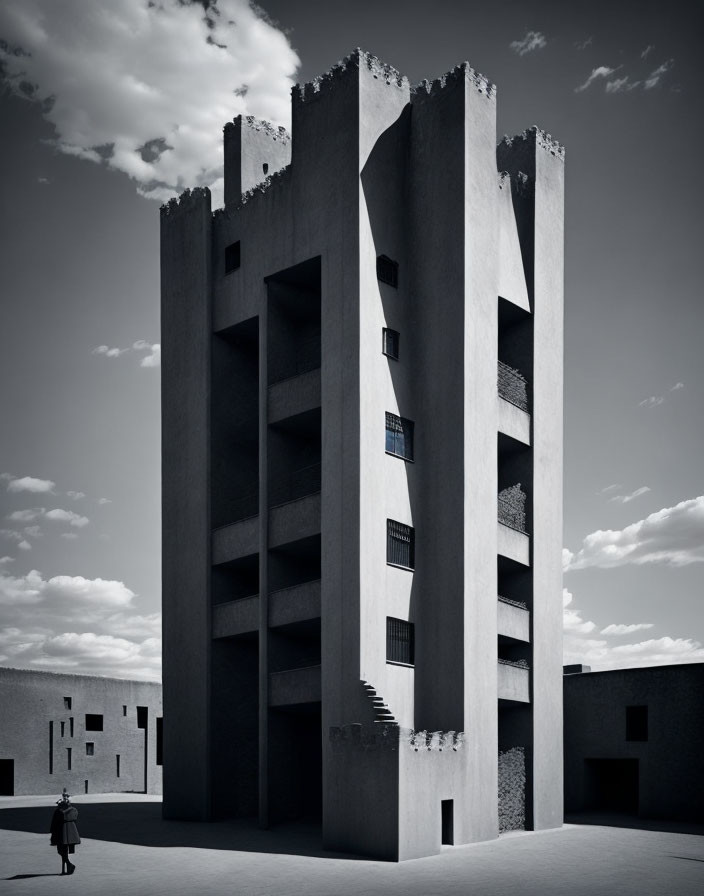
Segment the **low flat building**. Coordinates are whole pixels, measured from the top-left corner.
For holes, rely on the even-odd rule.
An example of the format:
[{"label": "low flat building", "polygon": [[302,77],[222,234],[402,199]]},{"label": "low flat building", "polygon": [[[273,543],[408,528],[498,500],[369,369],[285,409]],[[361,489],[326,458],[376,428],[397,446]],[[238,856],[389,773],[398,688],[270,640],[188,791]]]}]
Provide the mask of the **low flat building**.
[{"label": "low flat building", "polygon": [[140,792],[160,794],[162,786],[162,689],[159,683],[4,668],[0,670],[0,795],[60,793],[64,787],[72,794],[104,792]]},{"label": "low flat building", "polygon": [[704,764],[701,759],[704,736],[704,663],[698,663],[582,673],[587,667],[565,667],[564,684],[564,751],[565,813],[609,812],[685,821],[701,821],[704,816]]}]

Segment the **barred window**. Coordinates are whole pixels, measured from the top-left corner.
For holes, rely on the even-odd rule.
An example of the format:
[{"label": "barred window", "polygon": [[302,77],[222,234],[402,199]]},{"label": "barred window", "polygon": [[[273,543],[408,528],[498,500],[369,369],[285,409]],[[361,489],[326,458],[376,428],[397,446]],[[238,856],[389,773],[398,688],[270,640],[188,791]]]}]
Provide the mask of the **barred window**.
[{"label": "barred window", "polygon": [[386,426],[385,451],[411,461],[414,459],[413,444],[414,425],[413,421],[402,418],[392,413],[386,412]]},{"label": "barred window", "polygon": [[398,288],[398,263],[385,255],[381,255],[377,257],[376,265],[377,277],[379,281],[386,283],[395,288]]},{"label": "barred window", "polygon": [[387,662],[395,662],[410,665],[414,665],[414,624],[407,621],[392,617],[387,617],[387,629],[386,633],[387,649]]},{"label": "barred window", "polygon": [[400,334],[395,330],[387,328],[383,328],[383,333],[382,352],[389,357],[398,360],[399,358],[399,350]]},{"label": "barred window", "polygon": [[239,268],[240,266],[240,240],[229,245],[225,249],[225,273],[227,274]]},{"label": "barred window", "polygon": [[414,528],[404,524],[387,518],[387,563],[407,568],[414,569]]}]

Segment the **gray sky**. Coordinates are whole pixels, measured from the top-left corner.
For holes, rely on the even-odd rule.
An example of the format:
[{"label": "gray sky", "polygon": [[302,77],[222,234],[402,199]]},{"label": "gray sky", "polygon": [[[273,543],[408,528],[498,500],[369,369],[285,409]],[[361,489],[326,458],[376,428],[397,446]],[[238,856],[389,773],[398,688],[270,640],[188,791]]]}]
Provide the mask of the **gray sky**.
[{"label": "gray sky", "polygon": [[155,679],[160,668],[159,343],[158,202],[188,186],[207,183],[220,196],[220,142],[223,123],[241,111],[288,125],[290,85],[320,74],[358,45],[376,54],[415,81],[440,75],[465,59],[498,85],[498,138],[537,123],[566,145],[565,515],[566,661],[591,663],[594,668],[704,660],[701,575],[704,552],[702,332],[704,325],[701,279],[701,167],[702,2],[483,3],[329,2],[266,1],[267,22],[243,0],[219,0],[207,26],[200,7],[164,0],[159,11],[140,0],[5,0],[0,10],[0,56],[5,74],[0,99],[2,317],[0,361],[0,665]]}]

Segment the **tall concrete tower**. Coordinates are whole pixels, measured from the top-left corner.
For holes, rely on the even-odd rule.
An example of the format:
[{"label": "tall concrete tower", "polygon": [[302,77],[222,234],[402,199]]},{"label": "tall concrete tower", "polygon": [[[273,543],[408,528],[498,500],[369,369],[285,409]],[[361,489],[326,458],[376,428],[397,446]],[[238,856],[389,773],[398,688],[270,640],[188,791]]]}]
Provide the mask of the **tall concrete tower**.
[{"label": "tall concrete tower", "polygon": [[496,145],[496,88],[467,64],[413,89],[400,73],[359,49],[327,74],[293,90],[293,138],[266,123],[240,117],[225,127],[225,207],[212,213],[207,189],[188,192],[162,209],[164,753],[164,813],[170,818],[257,814],[262,825],[301,816],[321,818],[325,846],[396,860],[439,852],[441,844],[493,839],[501,829],[558,827],[562,819],[561,503],[562,488],[563,149],[537,128]]}]

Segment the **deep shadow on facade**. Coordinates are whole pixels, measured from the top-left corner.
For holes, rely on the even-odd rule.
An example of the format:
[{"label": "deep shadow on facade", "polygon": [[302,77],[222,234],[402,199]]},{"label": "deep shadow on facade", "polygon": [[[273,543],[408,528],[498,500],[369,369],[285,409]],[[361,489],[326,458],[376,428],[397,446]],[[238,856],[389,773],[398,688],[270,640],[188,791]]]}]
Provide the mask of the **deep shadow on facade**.
[{"label": "deep shadow on facade", "polygon": [[0,670],[0,795],[43,794],[60,793],[65,786],[72,795],[111,792],[138,792],[160,794],[162,789],[162,689],[159,683],[4,668]]},{"label": "deep shadow on facade", "polygon": [[165,729],[164,816],[199,819],[254,814],[262,826],[301,816],[322,819],[324,846],[394,860],[437,853],[443,844],[494,839],[502,828],[548,829],[562,823],[561,564],[562,485],[563,148],[537,128],[496,145],[496,88],[466,64],[413,90],[399,72],[358,50],[324,76],[293,90],[293,138],[266,123],[241,117],[225,126],[225,207],[212,213],[208,189],[189,191],[162,209],[163,614]]},{"label": "deep shadow on facade", "polygon": [[590,672],[586,666],[566,667],[564,684],[565,812],[621,815],[702,823],[704,816],[704,764],[702,760],[702,745],[704,738],[704,663]]}]

